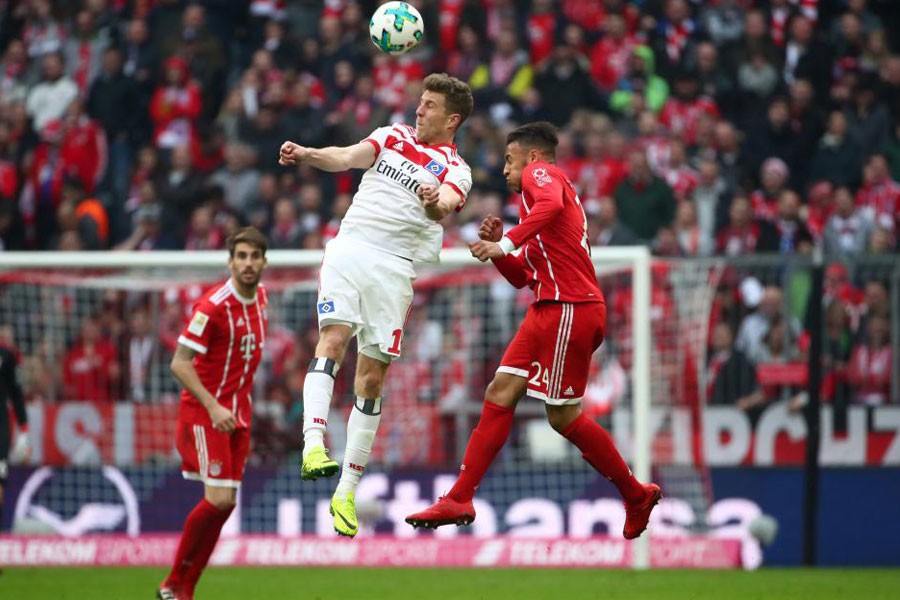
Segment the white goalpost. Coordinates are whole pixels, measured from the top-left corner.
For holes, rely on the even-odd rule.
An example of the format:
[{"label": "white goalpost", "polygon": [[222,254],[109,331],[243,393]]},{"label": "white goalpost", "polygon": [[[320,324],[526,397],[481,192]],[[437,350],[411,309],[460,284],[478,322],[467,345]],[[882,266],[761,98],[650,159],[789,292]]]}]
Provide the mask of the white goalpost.
[{"label": "white goalpost", "polygon": [[[159,331],[168,315],[165,304],[174,298],[172,290],[225,279],[227,254],[223,251],[201,252],[139,252],[0,253],[0,325],[9,325],[29,364],[26,369],[26,385],[41,402],[61,400],[35,378],[52,378],[43,371],[63,362],[64,347],[77,337],[81,320],[100,315],[116,300],[120,321],[127,322],[133,311],[143,311]],[[500,357],[492,355],[510,339],[483,340],[478,335],[485,331],[514,331],[529,295],[503,289],[504,282],[494,270],[472,258],[466,248],[444,249],[439,267],[425,267],[416,285],[426,287],[428,321],[417,325],[412,345],[437,349],[442,359],[456,352],[458,371],[421,368],[417,376],[408,372],[396,373],[397,384],[426,395],[434,410],[417,416],[413,407],[403,411],[406,430],[379,432],[380,454],[372,460],[388,473],[406,469],[404,457],[420,455],[391,447],[404,437],[429,436],[431,453],[450,465],[459,461],[457,440],[466,438],[473,425],[472,403],[480,403],[481,367]],[[592,257],[602,284],[614,285],[622,301],[618,317],[611,318],[606,345],[620,348],[620,373],[627,374],[627,391],[620,393],[626,404],[617,408],[629,413],[630,432],[615,431],[616,440],[640,481],[651,481],[655,453],[651,430],[655,362],[653,334],[651,256],[645,247],[593,248]],[[267,254],[271,271],[263,278],[275,298],[270,321],[291,344],[300,345],[298,329],[314,323],[315,274],[323,256],[320,251],[270,250]],[[129,397],[129,366],[125,357],[116,400],[137,400],[115,406],[111,422],[122,423],[131,412],[169,410],[152,404],[168,388],[163,375],[148,368],[146,401]],[[132,448],[119,455],[124,440],[118,438],[110,449],[95,439],[86,464],[123,464],[122,460],[171,460],[160,440],[160,449]],[[515,504],[517,494],[524,494],[521,482],[545,480],[546,472],[516,478],[512,488],[498,491],[502,503]],[[631,561],[635,568],[650,567],[650,542],[646,534],[632,546]],[[304,520],[294,529],[310,531],[308,519],[319,518],[311,511],[294,510],[282,501],[270,511]],[[245,530],[265,531],[266,525],[252,521],[256,513],[269,515],[269,507],[244,512]],[[513,316],[505,330],[493,322],[497,304]],[[39,451],[35,461],[70,460],[64,448],[53,454]],[[274,356],[263,379],[291,361]],[[277,417],[279,408],[264,395],[277,392],[264,381],[259,388]],[[524,450],[510,461],[527,468],[530,454]],[[454,416],[454,393],[470,403]],[[444,427],[456,430],[443,436],[433,431]],[[387,507],[373,505],[383,519]],[[574,490],[588,484],[566,481]],[[56,347],[44,357],[49,341]],[[432,355],[432,368],[440,362]],[[415,307],[413,315],[425,308]]]}]

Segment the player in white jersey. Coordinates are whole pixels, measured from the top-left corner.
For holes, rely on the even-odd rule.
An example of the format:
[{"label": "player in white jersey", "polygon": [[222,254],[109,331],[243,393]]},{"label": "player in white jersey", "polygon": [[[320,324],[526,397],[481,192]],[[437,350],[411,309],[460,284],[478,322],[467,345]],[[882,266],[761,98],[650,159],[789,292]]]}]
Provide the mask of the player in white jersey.
[{"label": "player in white jersey", "polygon": [[439,222],[451,212],[462,208],[471,186],[471,170],[457,153],[452,138],[473,109],[472,92],[466,83],[442,73],[426,76],[414,127],[400,124],[379,128],[361,142],[348,147],[307,148],[288,141],[280,148],[280,165],[308,164],[331,173],[353,168],[367,169],[336,237],[327,244],[321,269],[318,300],[319,342],[303,383],[304,418],[303,422],[304,442],[301,478],[308,479],[335,475],[340,466],[328,456],[323,441],[336,375],[352,337],[356,335],[359,351],[355,381],[355,406],[347,426],[347,441],[340,480],[330,505],[337,533],[352,537],[358,532],[354,493],[369,458],[380,419],[384,377],[391,362],[400,355],[404,323],[413,299],[414,262],[438,262],[443,230]]}]

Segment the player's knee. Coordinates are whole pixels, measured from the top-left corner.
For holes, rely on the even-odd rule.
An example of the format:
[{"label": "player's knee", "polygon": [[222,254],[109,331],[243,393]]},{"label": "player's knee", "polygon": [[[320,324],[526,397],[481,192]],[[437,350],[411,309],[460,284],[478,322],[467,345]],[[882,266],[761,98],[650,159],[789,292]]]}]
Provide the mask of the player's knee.
[{"label": "player's knee", "polygon": [[487,387],[485,394],[485,401],[490,402],[505,407],[514,407],[518,399],[515,391],[508,386],[494,378]]},{"label": "player's knee", "polygon": [[205,500],[221,511],[229,511],[236,505],[236,492],[230,488],[207,487],[205,495]]},{"label": "player's knee", "polygon": [[236,503],[233,499],[223,499],[216,502],[212,503],[218,510],[224,512],[229,511],[233,509]]},{"label": "player's knee", "polygon": [[211,498],[207,496],[207,501],[220,511],[229,511],[236,505],[235,498],[229,496],[220,496],[216,495]]},{"label": "player's knee", "polygon": [[344,357],[349,340],[349,328],[342,326],[327,326],[320,331],[320,339],[316,349],[317,356],[323,356],[331,359],[338,363],[343,362]]},{"label": "player's knee", "polygon": [[580,413],[580,407],[577,405],[553,406],[548,405],[546,409],[548,421],[552,428],[559,433],[562,434],[577,417]]}]

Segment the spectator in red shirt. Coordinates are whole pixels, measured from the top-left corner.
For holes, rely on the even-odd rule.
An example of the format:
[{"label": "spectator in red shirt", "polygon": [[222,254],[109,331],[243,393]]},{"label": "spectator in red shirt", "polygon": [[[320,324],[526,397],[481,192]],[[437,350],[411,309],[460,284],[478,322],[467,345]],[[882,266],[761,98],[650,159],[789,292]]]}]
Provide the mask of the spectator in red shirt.
[{"label": "spectator in red shirt", "polygon": [[854,399],[856,403],[874,406],[885,404],[891,396],[891,376],[892,354],[890,343],[890,317],[885,313],[877,313],[868,318],[867,326],[868,342],[857,344],[853,350],[848,367],[847,378],[854,391]]},{"label": "spectator in red shirt", "polygon": [[617,84],[626,74],[628,67],[628,62],[635,46],[635,40],[627,31],[625,19],[622,15],[613,13],[607,16],[604,25],[605,34],[594,46],[590,54],[591,64],[591,75],[600,89],[606,93],[611,93],[615,88]]},{"label": "spectator in red shirt", "polygon": [[586,159],[579,172],[567,171],[571,177],[578,177],[577,183],[583,196],[581,200],[588,201],[595,200],[601,197],[614,195],[617,188],[627,174],[627,160],[625,156],[625,143],[621,135],[617,133],[590,133],[585,141]]},{"label": "spectator in red shirt", "polygon": [[697,138],[697,124],[703,113],[717,120],[720,116],[715,101],[711,98],[699,95],[699,81],[693,72],[681,71],[675,76],[674,95],[667,100],[660,114],[660,122],[665,126],[675,135],[680,137],[686,145],[692,146]]},{"label": "spectator in red shirt", "polygon": [[116,348],[106,340],[102,339],[100,329],[94,318],[87,318],[82,321],[79,338],[65,354],[63,368],[64,396],[66,400],[108,402],[113,400],[113,390],[117,388],[121,370],[118,360]]},{"label": "spectator in red shirt", "polygon": [[531,63],[537,65],[550,56],[554,49],[556,30],[558,26],[557,17],[553,4],[553,0],[534,0],[531,11],[527,20],[527,35],[529,43],[529,51]]},{"label": "spectator in red shirt", "polygon": [[194,140],[196,124],[202,108],[202,97],[199,85],[190,79],[189,65],[182,57],[172,56],[165,63],[165,83],[158,87],[151,100],[150,113],[155,126],[154,139],[158,147],[168,149],[184,145],[190,146]]},{"label": "spectator in red shirt", "polygon": [[733,197],[729,213],[729,222],[719,230],[716,236],[716,253],[731,256],[741,256],[755,252],[762,228],[760,223],[753,218],[749,199],[743,195]]},{"label": "spectator in red shirt", "polygon": [[70,167],[69,171],[77,176],[87,194],[93,194],[105,175],[108,159],[108,151],[106,135],[101,125],[86,114],[82,99],[76,99],[68,107],[62,120],[63,128],[63,141],[61,151],[63,161]]},{"label": "spectator in red shirt", "polygon": [[900,183],[892,180],[887,160],[884,155],[879,153],[871,155],[863,170],[864,178],[864,184],[857,194],[856,205],[871,227],[879,226],[896,233],[897,224],[900,220]]},{"label": "spectator in red shirt", "polygon": [[679,203],[686,201],[698,185],[698,173],[688,165],[686,151],[683,143],[676,138],[671,140],[669,144],[669,150],[668,165],[661,174],[672,189],[674,196]]},{"label": "spectator in red shirt", "polygon": [[275,203],[273,213],[273,223],[268,235],[269,239],[269,247],[273,249],[297,249],[301,247],[305,232],[299,219],[297,203],[293,198],[285,196],[279,198]]},{"label": "spectator in red shirt", "polygon": [[776,217],[778,200],[782,192],[786,190],[790,172],[786,163],[778,157],[771,157],[764,161],[760,170],[761,189],[755,190],[751,196],[754,218],[769,221],[774,221]]}]

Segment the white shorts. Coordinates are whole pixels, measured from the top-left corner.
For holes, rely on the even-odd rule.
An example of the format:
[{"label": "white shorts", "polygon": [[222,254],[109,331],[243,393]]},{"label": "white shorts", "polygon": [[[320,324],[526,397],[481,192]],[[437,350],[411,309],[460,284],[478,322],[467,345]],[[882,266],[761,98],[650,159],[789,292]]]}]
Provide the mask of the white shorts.
[{"label": "white shorts", "polygon": [[360,353],[380,361],[388,363],[400,356],[403,330],[413,298],[413,282],[416,277],[412,261],[379,250],[351,239],[343,239],[339,236],[328,242],[320,270],[317,309],[319,328],[333,324],[348,324],[356,337]]}]

